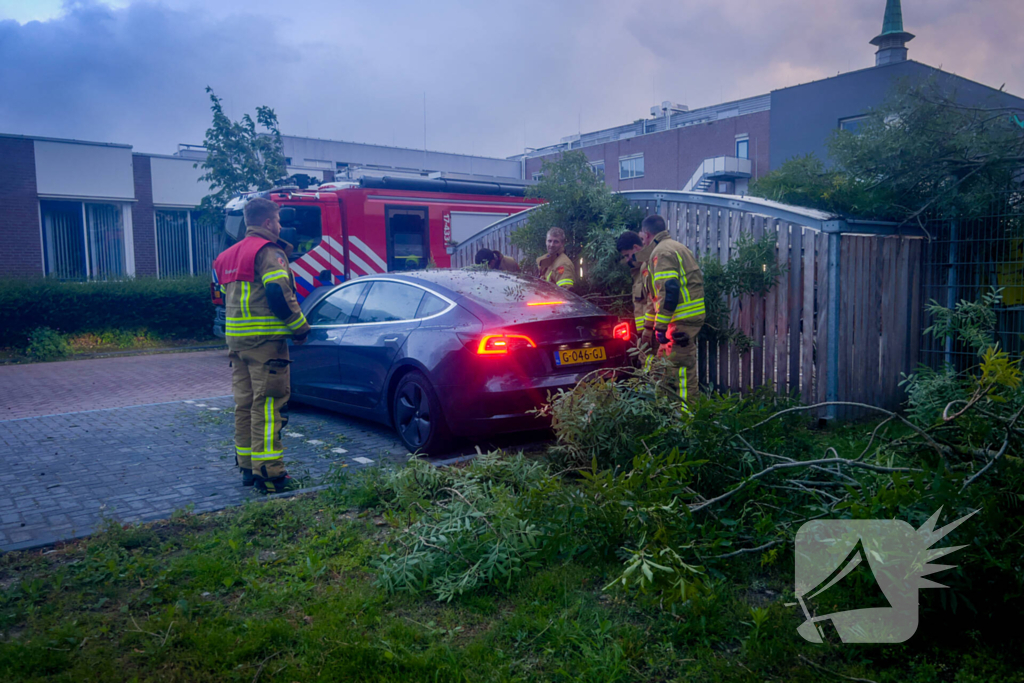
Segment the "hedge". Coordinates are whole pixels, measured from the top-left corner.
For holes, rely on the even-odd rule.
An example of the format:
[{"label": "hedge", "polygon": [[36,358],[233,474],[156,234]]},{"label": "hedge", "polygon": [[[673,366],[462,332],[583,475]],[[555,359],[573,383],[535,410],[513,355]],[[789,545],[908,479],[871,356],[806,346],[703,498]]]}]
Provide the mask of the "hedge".
[{"label": "hedge", "polygon": [[48,279],[0,279],[0,346],[24,347],[31,332],[37,328],[48,327],[66,334],[114,329],[146,329],[159,336],[202,339],[212,336],[214,309],[211,301],[208,275],[176,279],[144,278],[110,282],[64,282]]}]

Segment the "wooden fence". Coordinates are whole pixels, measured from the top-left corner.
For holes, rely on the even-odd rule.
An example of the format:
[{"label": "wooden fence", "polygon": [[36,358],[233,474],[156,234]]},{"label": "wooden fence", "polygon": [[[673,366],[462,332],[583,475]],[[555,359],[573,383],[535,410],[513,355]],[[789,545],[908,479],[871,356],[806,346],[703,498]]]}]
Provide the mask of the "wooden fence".
[{"label": "wooden fence", "polygon": [[[719,390],[745,392],[765,384],[777,391],[798,396],[803,402],[852,401],[896,409],[903,400],[899,375],[917,367],[920,335],[921,291],[920,285],[921,239],[917,233],[894,234],[894,226],[876,223],[848,223],[819,212],[762,200],[689,192],[626,191],[624,197],[650,214],[658,213],[666,220],[671,235],[699,256],[710,254],[724,263],[734,255],[740,235],[775,236],[777,260],[787,267],[780,281],[766,296],[730,297],[731,323],[754,341],[745,351],[732,344],[698,344],[698,370],[701,384]],[[486,246],[517,258],[519,254],[509,242],[509,234],[528,219],[528,213],[512,216],[489,227],[458,247],[452,257],[452,267],[468,266],[477,250]],[[831,417],[852,418],[864,411],[835,407],[826,412]]]}]

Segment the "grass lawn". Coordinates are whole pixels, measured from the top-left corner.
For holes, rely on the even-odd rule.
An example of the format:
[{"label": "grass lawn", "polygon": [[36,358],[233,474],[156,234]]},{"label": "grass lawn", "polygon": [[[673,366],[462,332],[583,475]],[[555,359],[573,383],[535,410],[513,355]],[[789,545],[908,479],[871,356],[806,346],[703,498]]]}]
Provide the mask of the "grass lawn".
[{"label": "grass lawn", "polygon": [[[104,533],[56,549],[0,555],[0,681],[666,681],[844,681],[1022,681],[1021,624],[1000,626],[969,615],[944,613],[923,622],[916,636],[902,646],[814,646],[798,637],[799,610],[782,604],[792,600],[792,554],[766,571],[753,559],[737,558],[730,575],[720,575],[705,595],[673,609],[602,588],[621,571],[621,563],[561,564],[527,574],[510,587],[491,587],[443,604],[424,596],[390,596],[375,585],[373,563],[394,535],[395,518],[352,507],[343,487],[291,499],[249,503],[241,508],[200,516],[183,513],[166,522],[127,528],[112,523]],[[924,608],[938,605],[938,589],[921,594]]]}]

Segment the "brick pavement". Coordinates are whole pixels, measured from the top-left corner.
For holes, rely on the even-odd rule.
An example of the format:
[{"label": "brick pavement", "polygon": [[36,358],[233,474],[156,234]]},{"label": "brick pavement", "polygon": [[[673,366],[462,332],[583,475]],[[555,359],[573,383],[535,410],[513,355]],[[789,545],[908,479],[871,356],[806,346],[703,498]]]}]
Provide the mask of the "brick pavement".
[{"label": "brick pavement", "polygon": [[[85,535],[102,525],[105,517],[122,522],[143,522],[169,517],[174,511],[192,505],[195,512],[207,512],[260,496],[242,485],[233,458],[233,404],[230,395],[213,398],[24,418],[0,422],[0,481],[6,494],[0,498],[0,550],[15,550]],[[332,466],[349,471],[384,461],[403,461],[408,453],[389,428],[308,407],[294,406],[283,437],[289,471],[307,487],[322,483]],[[210,354],[177,354],[181,360]],[[77,367],[90,361],[73,362]]]},{"label": "brick pavement", "polygon": [[[0,496],[0,551],[34,547],[91,533],[109,519],[125,523],[158,520],[190,505],[199,513],[241,503],[259,495],[242,486],[233,458],[233,407],[226,351],[207,351],[0,367],[0,384],[6,388],[0,401],[0,481],[5,495]],[[288,470],[307,488],[325,483],[331,469],[351,471],[384,461],[403,462],[409,455],[393,431],[385,426],[305,406],[293,405],[283,439]],[[523,434],[496,438],[480,447],[514,448],[532,445],[547,435]],[[460,459],[474,452],[473,444],[465,444],[451,456]]]},{"label": "brick pavement", "polygon": [[0,397],[0,420],[55,414],[86,410],[120,407],[230,394],[230,372],[226,350],[211,351],[162,354],[18,365],[0,366],[0,386],[5,387]]}]

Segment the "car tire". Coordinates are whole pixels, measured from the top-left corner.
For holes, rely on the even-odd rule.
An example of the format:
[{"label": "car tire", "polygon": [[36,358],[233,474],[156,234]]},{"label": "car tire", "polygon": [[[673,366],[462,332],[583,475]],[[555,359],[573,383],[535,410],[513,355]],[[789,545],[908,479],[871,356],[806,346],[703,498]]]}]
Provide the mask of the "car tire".
[{"label": "car tire", "polygon": [[411,371],[400,379],[395,391],[392,403],[393,425],[401,440],[410,452],[417,452],[429,455],[438,455],[444,453],[451,443],[451,434],[447,425],[440,402],[428,379],[420,371]]}]

